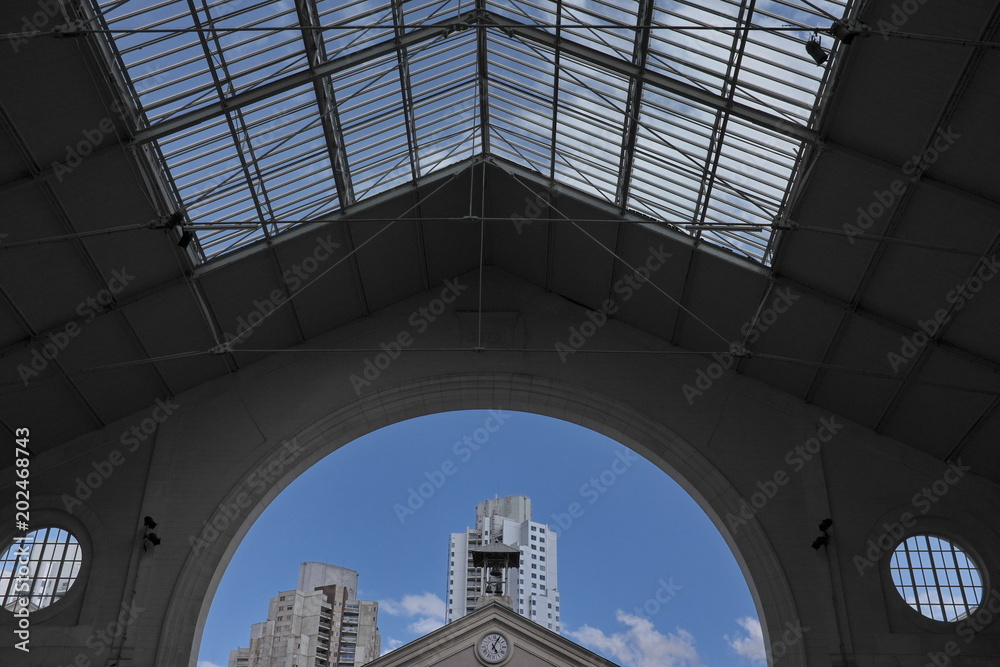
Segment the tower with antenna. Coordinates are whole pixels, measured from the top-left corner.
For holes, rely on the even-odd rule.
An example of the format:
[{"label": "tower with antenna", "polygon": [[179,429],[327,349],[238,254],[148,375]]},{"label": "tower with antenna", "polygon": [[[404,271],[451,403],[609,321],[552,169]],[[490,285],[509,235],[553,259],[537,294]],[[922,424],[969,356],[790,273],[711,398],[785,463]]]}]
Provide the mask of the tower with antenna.
[{"label": "tower with antenna", "polygon": [[[525,496],[500,496],[476,504],[476,526],[451,535],[449,547],[446,622],[457,620],[491,599],[509,597],[509,606],[518,613],[558,633],[561,628],[558,583],[558,536],[547,525],[532,521],[531,499]],[[516,565],[510,565],[516,555]]]}]

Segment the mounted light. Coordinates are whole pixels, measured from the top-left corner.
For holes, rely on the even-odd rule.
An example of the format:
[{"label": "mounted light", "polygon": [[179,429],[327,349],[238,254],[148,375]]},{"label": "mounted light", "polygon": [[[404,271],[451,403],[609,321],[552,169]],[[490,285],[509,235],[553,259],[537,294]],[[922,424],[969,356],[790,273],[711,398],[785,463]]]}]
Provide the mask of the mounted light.
[{"label": "mounted light", "polygon": [[845,21],[835,21],[828,30],[829,34],[846,45],[849,45],[855,37],[861,34],[861,30],[853,29]]},{"label": "mounted light", "polygon": [[183,211],[175,211],[168,216],[164,221],[164,226],[168,228],[175,228],[183,225],[184,219],[184,215]]},{"label": "mounted light", "polygon": [[145,516],[143,521],[143,525],[147,528],[151,530],[155,528],[158,524],[149,516]]},{"label": "mounted light", "polygon": [[814,38],[805,43],[805,47],[806,51],[813,59],[817,65],[822,65],[828,58],[828,53],[823,49],[818,40]]}]

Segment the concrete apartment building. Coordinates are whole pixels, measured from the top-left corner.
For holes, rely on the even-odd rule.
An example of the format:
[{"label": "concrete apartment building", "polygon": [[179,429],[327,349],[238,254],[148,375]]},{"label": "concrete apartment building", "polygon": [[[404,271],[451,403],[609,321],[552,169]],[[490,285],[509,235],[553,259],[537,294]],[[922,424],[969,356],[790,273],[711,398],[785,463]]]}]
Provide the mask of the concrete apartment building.
[{"label": "concrete apartment building", "polygon": [[511,586],[509,592],[516,612],[558,633],[561,629],[557,557],[557,535],[545,524],[531,521],[531,499],[524,496],[509,496],[481,502],[476,507],[476,522],[474,528],[467,528],[465,532],[451,534],[449,555],[446,622],[450,622],[472,612],[476,607],[477,599],[483,594],[479,572],[472,564],[471,549],[498,541],[520,550],[520,568],[517,573],[516,586]]},{"label": "concrete apartment building", "polygon": [[228,667],[359,667],[377,658],[381,648],[377,623],[378,602],[357,600],[358,572],[326,563],[309,562],[301,564],[297,589],[281,592],[270,600],[267,620],[251,625],[250,647],[231,650]]}]

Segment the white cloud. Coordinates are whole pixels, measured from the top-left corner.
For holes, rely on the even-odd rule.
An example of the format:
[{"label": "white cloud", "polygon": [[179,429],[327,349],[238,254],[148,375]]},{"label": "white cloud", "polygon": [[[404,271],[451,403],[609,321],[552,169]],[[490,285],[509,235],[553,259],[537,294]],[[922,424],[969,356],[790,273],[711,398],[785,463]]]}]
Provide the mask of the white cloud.
[{"label": "white cloud", "polygon": [[420,635],[426,634],[440,627],[444,624],[443,619],[439,619],[431,617],[423,617],[412,623],[408,627],[409,630]]},{"label": "white cloud", "polygon": [[200,660],[198,663],[198,667],[222,667],[222,666],[207,660]]},{"label": "white cloud", "polygon": [[405,643],[401,640],[390,637],[387,637],[385,644],[383,644],[382,651],[380,655],[385,655],[390,652],[394,650]]},{"label": "white cloud", "polygon": [[737,622],[744,628],[746,635],[741,637],[738,633],[733,639],[728,635],[723,636],[725,640],[737,654],[755,662],[766,663],[766,654],[760,621],[750,617],[737,618]]},{"label": "white cloud", "polygon": [[655,629],[649,620],[617,610],[617,620],[628,627],[627,631],[608,635],[599,629],[586,625],[577,630],[566,634],[583,645],[589,647],[614,659],[624,667],[694,667],[701,664],[693,637],[688,631],[678,628],[675,634],[664,635]]},{"label": "white cloud", "polygon": [[446,606],[444,600],[432,593],[426,592],[419,595],[406,595],[400,600],[385,600],[379,601],[379,610],[391,615],[407,617],[416,619],[406,628],[411,632],[420,635],[426,634],[444,625]]}]

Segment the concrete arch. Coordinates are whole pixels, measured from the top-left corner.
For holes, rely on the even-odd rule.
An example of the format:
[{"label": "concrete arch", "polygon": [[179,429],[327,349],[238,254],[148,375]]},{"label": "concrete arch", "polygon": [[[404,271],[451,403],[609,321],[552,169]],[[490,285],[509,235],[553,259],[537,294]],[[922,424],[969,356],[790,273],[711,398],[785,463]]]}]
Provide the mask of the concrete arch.
[{"label": "concrete arch", "polygon": [[[777,555],[762,527],[753,519],[734,536],[724,517],[740,512],[741,495],[716,466],[666,424],[625,403],[584,387],[534,376],[499,373],[472,373],[423,378],[382,390],[342,406],[292,435],[297,455],[280,469],[258,501],[241,517],[218,522],[218,537],[208,541],[211,531],[198,537],[181,570],[162,624],[156,665],[177,665],[185,646],[191,651],[189,662],[193,667],[214,593],[242,538],[271,501],[296,478],[316,462],[351,441],[387,425],[433,413],[472,409],[498,409],[528,412],[561,419],[604,434],[643,455],[680,484],[694,498],[725,537],[744,574],[758,610],[765,637],[769,630],[800,622],[792,591]],[[221,505],[240,507],[239,495],[256,486],[255,474],[270,462],[283,460],[272,452],[283,449],[278,446],[250,467],[225,495]],[[784,665],[805,665],[804,643],[800,642],[782,648]],[[215,511],[213,517],[224,517],[228,513]],[[767,643],[769,657],[774,641]]]},{"label": "concrete arch", "polygon": [[[781,664],[827,667],[868,660],[872,665],[922,667],[937,638],[891,613],[874,573],[860,578],[853,564],[879,517],[943,474],[942,462],[749,378],[726,372],[722,361],[678,349],[617,319],[607,321],[585,342],[562,355],[551,342],[565,340],[588,315],[581,307],[497,273],[487,290],[500,300],[483,320],[483,335],[508,347],[480,353],[467,349],[478,338],[478,318],[459,310],[417,327],[413,318],[436,292],[418,294],[287,350],[250,350],[240,372],[208,381],[170,398],[154,433],[135,442],[128,434],[149,419],[152,407],[47,451],[33,463],[33,490],[65,500],[94,467],[114,468],[100,485],[72,500],[73,511],[87,512],[104,527],[108,548],[95,555],[80,615],[60,613],[38,625],[35,647],[45,664],[68,665],[79,659],[161,667],[188,665],[218,580],[250,524],[292,479],[335,448],[391,423],[436,412],[474,408],[505,408],[555,417],[593,429],[634,449],[679,481],[716,523],[745,572],[765,633],[765,644]],[[994,485],[969,474],[935,505],[934,513],[946,519],[970,515],[980,525],[992,525],[999,511]],[[94,651],[95,636],[133,602],[138,610],[108,654]],[[991,656],[1000,652],[1000,623],[994,623],[961,648],[964,656]],[[154,517],[162,544],[145,553],[136,547],[145,514]],[[836,521],[830,545],[817,551],[809,548],[826,516]],[[414,343],[387,360],[380,355],[407,332]],[[381,370],[366,384],[351,381],[375,360]],[[984,552],[984,565],[995,574],[1000,563]],[[0,646],[0,663],[14,653]]]}]

